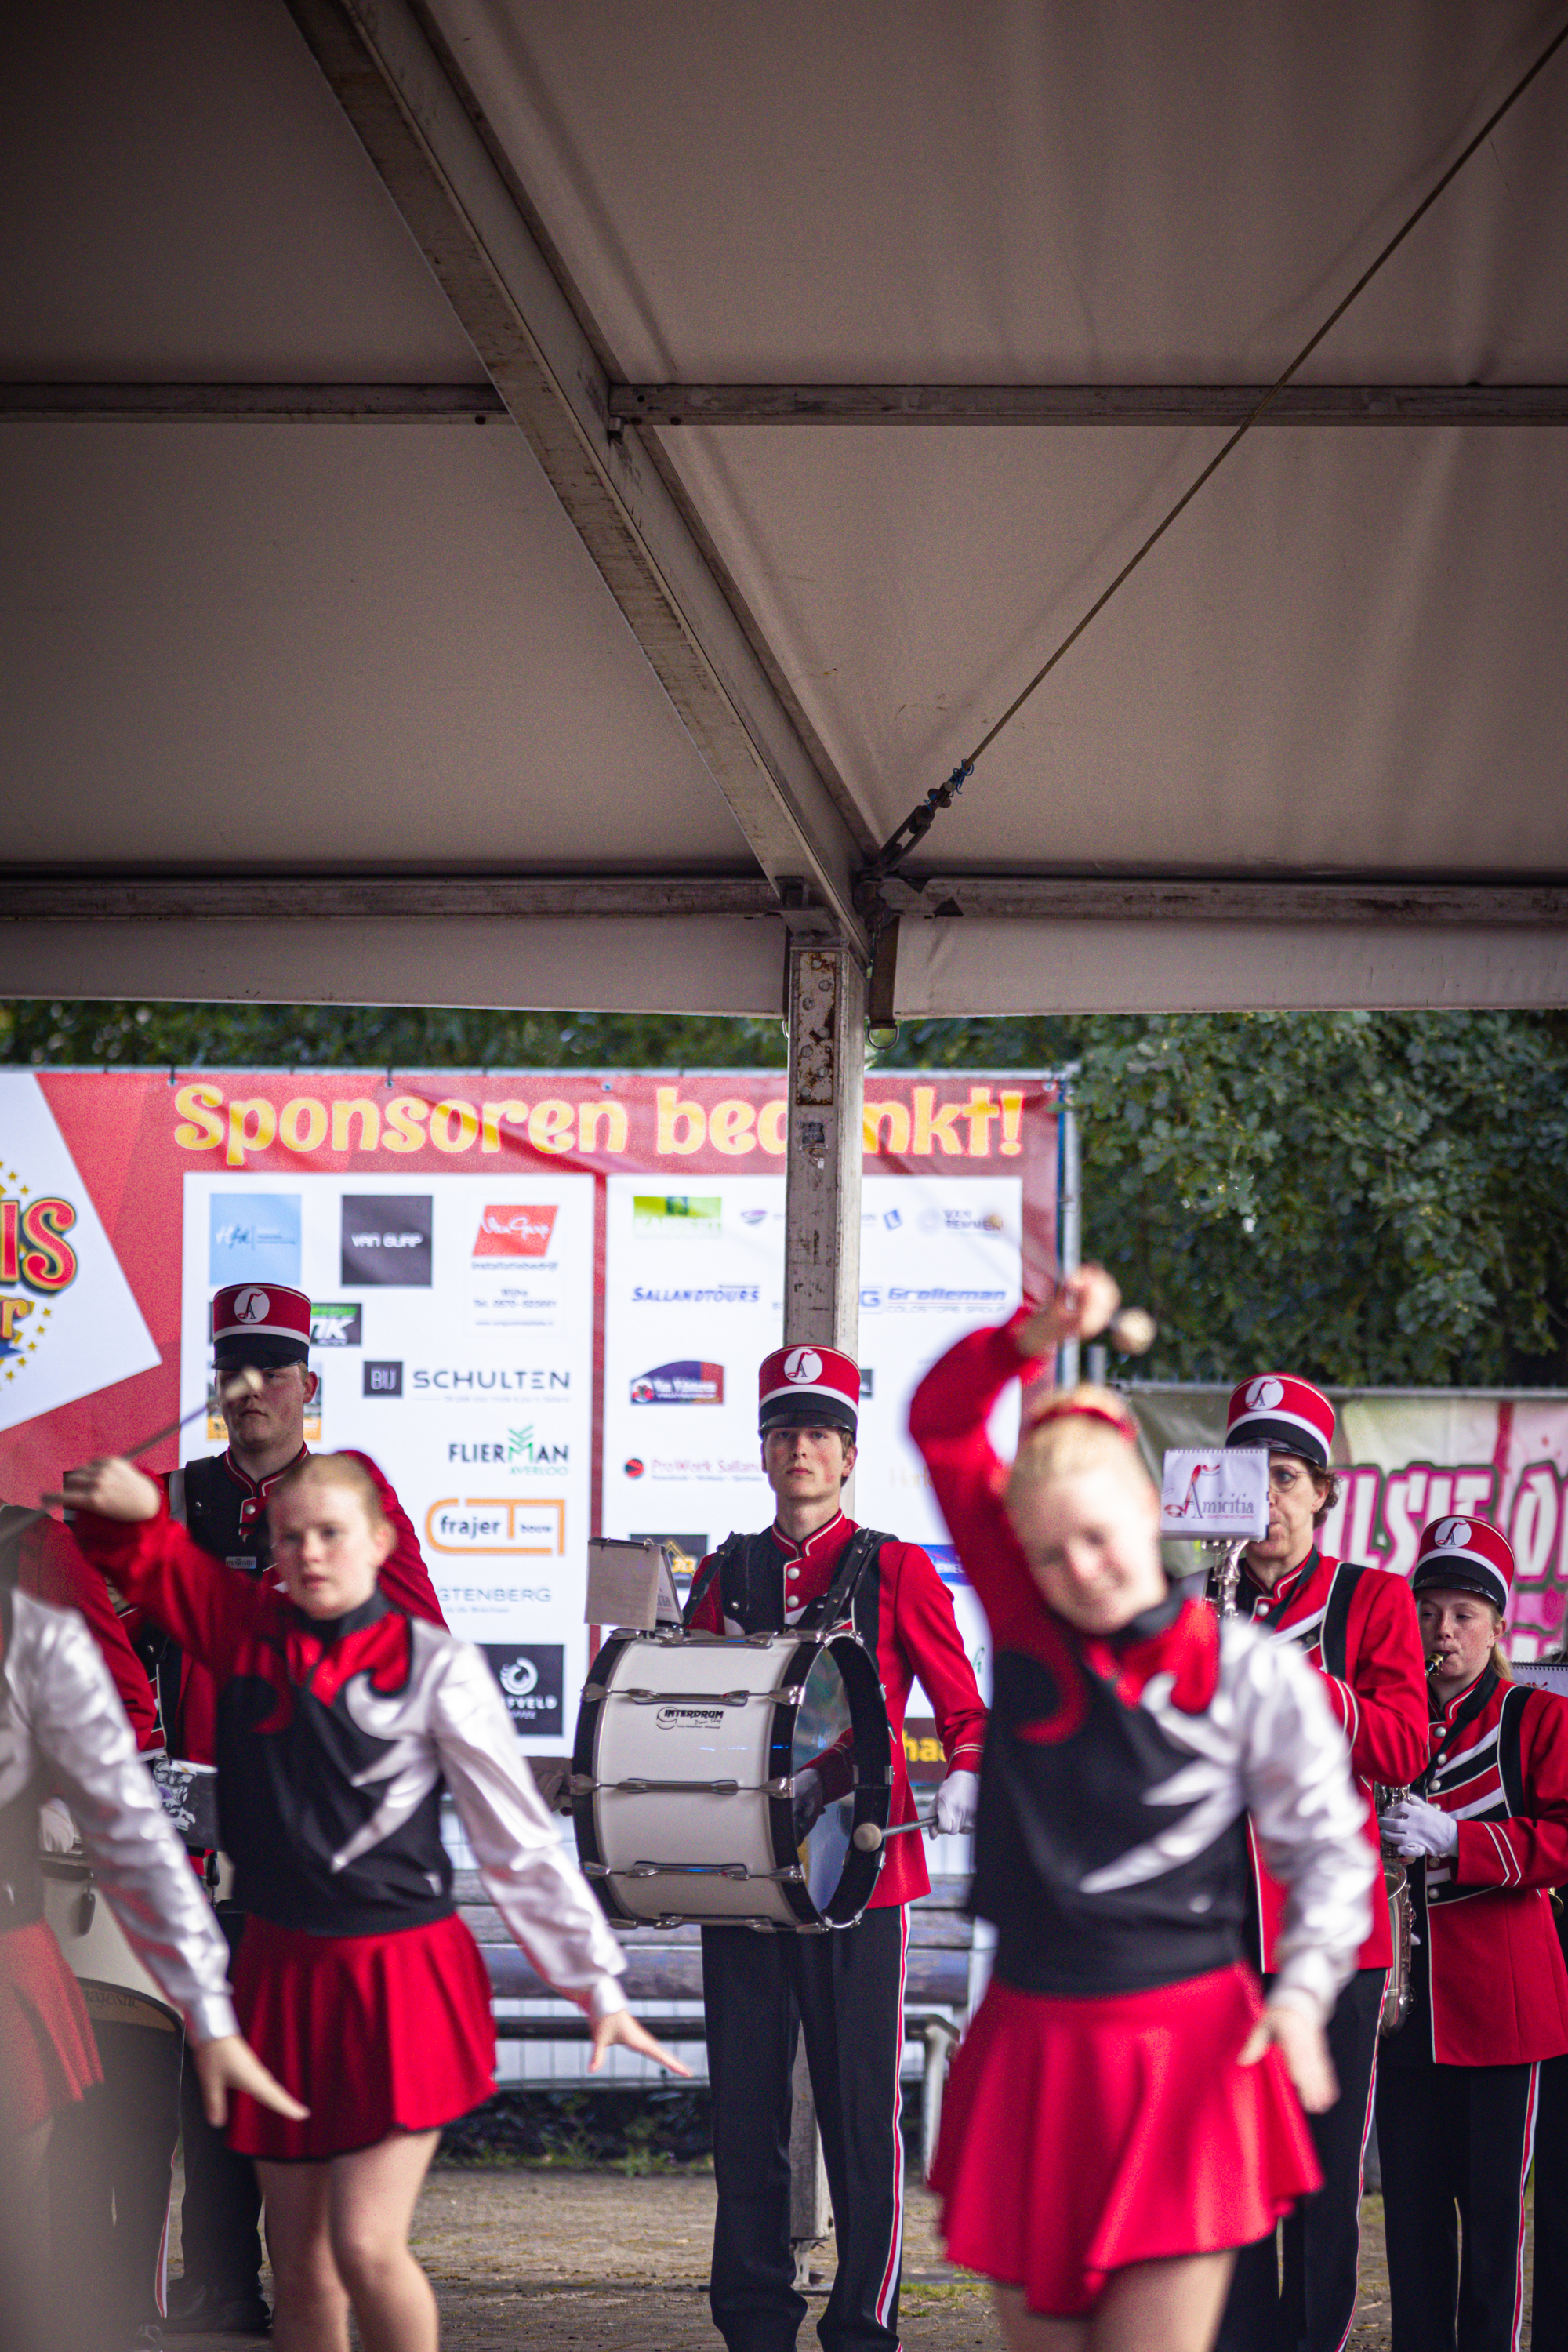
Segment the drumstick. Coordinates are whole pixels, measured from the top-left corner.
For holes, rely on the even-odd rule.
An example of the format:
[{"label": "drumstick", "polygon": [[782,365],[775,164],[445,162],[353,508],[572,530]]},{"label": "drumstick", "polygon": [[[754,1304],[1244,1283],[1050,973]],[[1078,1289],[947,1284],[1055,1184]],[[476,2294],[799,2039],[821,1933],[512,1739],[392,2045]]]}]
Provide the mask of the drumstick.
[{"label": "drumstick", "polygon": [[859,1824],[852,1833],[852,1842],[860,1852],[870,1853],[879,1850],[888,1839],[918,1831],[934,1828],[936,1824],[936,1814],[930,1814],[884,1831],[874,1822],[869,1822]]},{"label": "drumstick", "polygon": [[[126,1449],[122,1458],[132,1460],[182,1432],[187,1424],[216,1406],[221,1409],[230,1406],[241,1396],[258,1392],[262,1385],[261,1375],[254,1367],[247,1366],[218,1384],[192,1410]],[[21,1535],[30,1526],[49,1516],[47,1504],[63,1501],[63,1496],[57,1493],[45,1497],[45,1504],[19,1517],[7,1521],[0,1530],[7,1543]]]}]

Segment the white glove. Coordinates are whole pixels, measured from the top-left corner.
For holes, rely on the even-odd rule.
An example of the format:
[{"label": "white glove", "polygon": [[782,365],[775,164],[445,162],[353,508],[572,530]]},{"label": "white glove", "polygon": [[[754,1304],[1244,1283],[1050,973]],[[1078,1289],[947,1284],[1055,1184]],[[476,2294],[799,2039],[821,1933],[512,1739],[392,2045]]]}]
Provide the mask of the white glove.
[{"label": "white glove", "polygon": [[960,1769],[950,1773],[938,1789],[935,1809],[936,1827],[943,1834],[965,1833],[973,1830],[977,1817],[980,1785],[978,1776],[971,1771]]},{"label": "white glove", "polygon": [[821,1777],[815,1768],[807,1767],[795,1776],[793,1830],[797,1846],[805,1840],[824,1810],[825,1795]]},{"label": "white glove", "polygon": [[77,1830],[73,1819],[62,1800],[57,1797],[47,1800],[40,1808],[38,1821],[39,1849],[44,1853],[60,1854],[71,1853],[78,1843]]},{"label": "white glove", "polygon": [[1458,1820],[1419,1797],[1412,1795],[1394,1803],[1379,1816],[1380,1831],[1403,1859],[1438,1858],[1453,1853],[1458,1844]]}]

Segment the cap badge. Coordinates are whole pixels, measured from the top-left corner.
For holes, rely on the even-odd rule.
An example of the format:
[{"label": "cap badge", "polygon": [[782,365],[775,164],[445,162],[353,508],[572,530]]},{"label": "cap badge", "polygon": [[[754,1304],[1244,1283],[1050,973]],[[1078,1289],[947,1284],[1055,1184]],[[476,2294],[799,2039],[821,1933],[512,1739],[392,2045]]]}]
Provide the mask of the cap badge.
[{"label": "cap badge", "polygon": [[1440,1523],[1433,1532],[1432,1540],[1435,1547],[1445,1549],[1467,1547],[1470,1539],[1471,1530],[1468,1521],[1451,1517]]},{"label": "cap badge", "polygon": [[800,1347],[792,1350],[785,1358],[783,1369],[785,1378],[792,1383],[812,1383],[819,1379],[823,1370],[822,1358],[814,1349]]},{"label": "cap badge", "polygon": [[1284,1389],[1281,1381],[1272,1378],[1259,1378],[1250,1383],[1246,1392],[1246,1402],[1249,1410],[1272,1411],[1283,1402]]},{"label": "cap badge", "polygon": [[247,1288],[238,1292],[234,1299],[233,1312],[237,1320],[241,1323],[253,1324],[265,1321],[269,1311],[270,1302],[268,1291],[257,1288]]}]

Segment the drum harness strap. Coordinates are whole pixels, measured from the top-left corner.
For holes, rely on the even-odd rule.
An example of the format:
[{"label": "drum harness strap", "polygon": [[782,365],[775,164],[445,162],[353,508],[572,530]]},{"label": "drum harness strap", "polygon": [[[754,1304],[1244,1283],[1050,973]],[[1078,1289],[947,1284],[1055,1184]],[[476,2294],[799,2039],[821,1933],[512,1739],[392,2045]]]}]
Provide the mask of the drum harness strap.
[{"label": "drum harness strap", "polygon": [[813,1632],[833,1628],[853,1612],[854,1601],[865,1570],[877,1558],[883,1543],[893,1539],[881,1531],[864,1527],[858,1528],[845,1549],[830,1588],[805,1609],[794,1625],[762,1623],[762,1619],[781,1616],[781,1611],[763,1581],[770,1564],[778,1559],[770,1529],[752,1536],[732,1532],[710,1557],[705,1572],[694,1580],[683,1616],[687,1627],[717,1580],[722,1604],[738,1603],[724,1613],[735,1615],[750,1631]]}]

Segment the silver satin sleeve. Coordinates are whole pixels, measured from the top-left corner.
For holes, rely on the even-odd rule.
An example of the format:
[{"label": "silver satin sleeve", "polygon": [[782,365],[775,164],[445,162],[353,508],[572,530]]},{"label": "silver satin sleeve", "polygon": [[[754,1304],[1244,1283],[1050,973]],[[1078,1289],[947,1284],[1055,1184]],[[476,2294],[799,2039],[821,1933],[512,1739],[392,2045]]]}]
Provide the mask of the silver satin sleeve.
[{"label": "silver satin sleeve", "polygon": [[1264,1641],[1248,1626],[1227,1622],[1222,1629],[1222,1674],[1232,1693],[1239,1744],[1238,1767],[1247,1804],[1268,1870],[1288,1890],[1282,1926],[1277,1941],[1274,1991],[1302,1996],[1326,2020],[1372,1927],[1371,1895],[1378,1866],[1364,1832],[1364,1801],[1352,1780],[1348,1744],[1311,1668],[1289,1644]]},{"label": "silver satin sleeve", "polygon": [[84,1620],[19,1592],[14,1601],[13,1646],[5,1662],[16,1705],[77,1823],[94,1876],[133,1950],[197,2043],[237,2033],[238,2028],[227,1982],[227,1946],[142,1760],[109,1671]]},{"label": "silver satin sleeve", "polygon": [[561,1995],[575,2002],[595,2022],[627,2007],[619,1979],[626,1968],[625,1955],[583,1876],[563,1850],[556,1826],[538,1792],[498,1686],[481,1654],[470,1643],[453,1642],[435,1692],[431,1727],[444,1774],[489,1896],[538,1974]]}]

